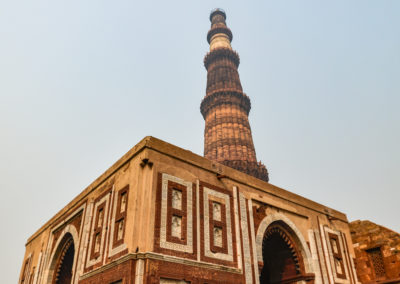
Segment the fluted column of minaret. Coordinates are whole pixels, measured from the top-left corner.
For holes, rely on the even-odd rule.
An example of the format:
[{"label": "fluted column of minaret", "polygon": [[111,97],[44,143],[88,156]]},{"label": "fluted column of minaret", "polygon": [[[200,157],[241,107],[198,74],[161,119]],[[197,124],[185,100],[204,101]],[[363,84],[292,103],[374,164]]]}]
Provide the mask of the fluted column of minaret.
[{"label": "fluted column of minaret", "polygon": [[243,92],[239,76],[237,69],[240,61],[237,53],[231,49],[232,33],[225,23],[226,15],[222,10],[217,9],[210,14],[211,28],[208,33],[207,39],[210,44],[210,52],[205,56],[204,63],[208,72],[207,81],[206,95],[201,104],[201,111],[205,121],[205,137],[204,154],[206,158],[219,162],[264,180],[268,181],[268,173],[264,165],[257,161],[252,138],[251,130],[248,119],[248,115],[251,107],[249,98]]}]

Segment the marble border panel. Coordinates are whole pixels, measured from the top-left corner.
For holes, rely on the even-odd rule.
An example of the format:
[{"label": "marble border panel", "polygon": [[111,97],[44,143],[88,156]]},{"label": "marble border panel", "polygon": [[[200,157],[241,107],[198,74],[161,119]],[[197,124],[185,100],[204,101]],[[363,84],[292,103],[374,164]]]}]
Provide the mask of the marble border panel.
[{"label": "marble border panel", "polygon": [[246,199],[242,193],[239,193],[240,211],[241,226],[242,232],[243,248],[244,268],[246,284],[252,284],[253,282],[252,271],[252,261],[250,251],[250,239],[248,228],[247,212]]},{"label": "marble border panel", "polygon": [[[323,230],[324,248],[326,252],[325,257],[329,267],[331,279],[334,283],[338,283],[343,284],[351,283],[349,275],[347,259],[346,258],[346,253],[344,250],[344,245],[340,236],[341,236],[341,232],[339,231],[334,230],[325,226],[323,226]],[[333,254],[331,246],[329,239],[329,233],[330,233],[337,236],[338,237],[339,245],[341,250],[346,279],[341,278],[337,277],[336,266],[335,268]]]},{"label": "marble border panel", "polygon": [[[106,191],[104,195],[99,199],[95,202],[94,209],[95,214],[93,216],[92,220],[92,224],[89,237],[90,237],[86,262],[85,268],[88,269],[93,266],[103,261],[105,249],[106,241],[107,230],[109,218],[109,211],[111,195],[110,192],[112,191]],[[93,241],[93,233],[95,228],[95,224],[97,217],[97,207],[104,205],[104,212],[102,228],[101,235],[101,240],[100,249],[98,257],[92,259],[91,253]]]},{"label": "marble border panel", "polygon": [[[230,199],[230,195],[220,192],[216,191],[205,186],[203,188],[203,195],[204,203],[203,201],[204,211],[204,255],[207,257],[213,258],[226,261],[233,261],[232,236],[232,229]],[[227,253],[215,252],[215,253],[211,251],[211,244],[210,227],[209,204],[210,196],[218,198],[224,200],[226,220]]]},{"label": "marble border panel", "polygon": [[[193,196],[192,183],[171,175],[163,173],[162,176],[161,206],[161,210],[160,243],[160,247],[166,249],[188,253],[193,254]],[[167,239],[167,228],[168,220],[167,222],[168,188],[168,181],[171,181],[186,187],[187,199],[187,204],[186,213],[187,211],[186,225],[187,241],[186,245],[177,243],[169,242]]]}]

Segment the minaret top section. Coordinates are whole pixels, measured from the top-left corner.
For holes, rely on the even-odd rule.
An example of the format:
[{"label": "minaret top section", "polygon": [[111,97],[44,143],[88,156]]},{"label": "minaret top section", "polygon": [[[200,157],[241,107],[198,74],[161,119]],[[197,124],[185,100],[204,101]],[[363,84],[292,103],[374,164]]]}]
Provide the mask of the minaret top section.
[{"label": "minaret top section", "polygon": [[224,21],[226,20],[226,14],[224,10],[220,8],[217,8],[213,9],[210,13],[210,21],[212,22],[214,16],[219,15],[223,17]]},{"label": "minaret top section", "polygon": [[207,35],[207,39],[210,45],[210,51],[219,48],[227,48],[231,49],[232,33],[230,29],[226,25],[226,16],[225,12],[221,9],[215,9],[210,13],[211,28]]}]

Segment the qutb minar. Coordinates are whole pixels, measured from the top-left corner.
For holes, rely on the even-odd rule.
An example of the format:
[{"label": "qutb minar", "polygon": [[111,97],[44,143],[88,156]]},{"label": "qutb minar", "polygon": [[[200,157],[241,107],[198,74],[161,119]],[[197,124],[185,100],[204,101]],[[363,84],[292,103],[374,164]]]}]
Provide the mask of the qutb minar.
[{"label": "qutb minar", "polygon": [[240,61],[239,56],[231,47],[232,36],[232,32],[226,25],[226,13],[220,9],[216,9],[210,14],[211,28],[207,35],[207,39],[210,45],[210,51],[206,56],[204,60],[204,65],[208,72],[207,81],[206,95],[201,104],[201,112],[205,120],[204,143],[204,156],[209,159],[213,160],[266,181],[269,181],[268,173],[266,168],[261,162],[257,162],[248,116],[251,106],[249,97],[243,92],[238,72],[238,66]]}]

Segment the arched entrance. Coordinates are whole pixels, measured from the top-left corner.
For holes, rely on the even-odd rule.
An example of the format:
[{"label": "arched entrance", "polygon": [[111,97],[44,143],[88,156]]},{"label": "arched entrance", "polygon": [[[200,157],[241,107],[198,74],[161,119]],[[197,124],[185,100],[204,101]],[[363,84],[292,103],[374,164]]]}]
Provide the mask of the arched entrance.
[{"label": "arched entrance", "polygon": [[72,271],[74,259],[75,252],[75,248],[73,238],[71,234],[67,233],[64,237],[59,246],[59,251],[55,268],[52,281],[51,283],[56,284],[70,284],[72,279]]},{"label": "arched entrance", "polygon": [[270,224],[264,234],[262,245],[263,266],[261,270],[260,281],[261,284],[292,283],[303,280],[307,280],[305,276],[304,265],[301,253],[298,249],[292,236],[295,236],[289,226],[282,222],[277,221]]}]

